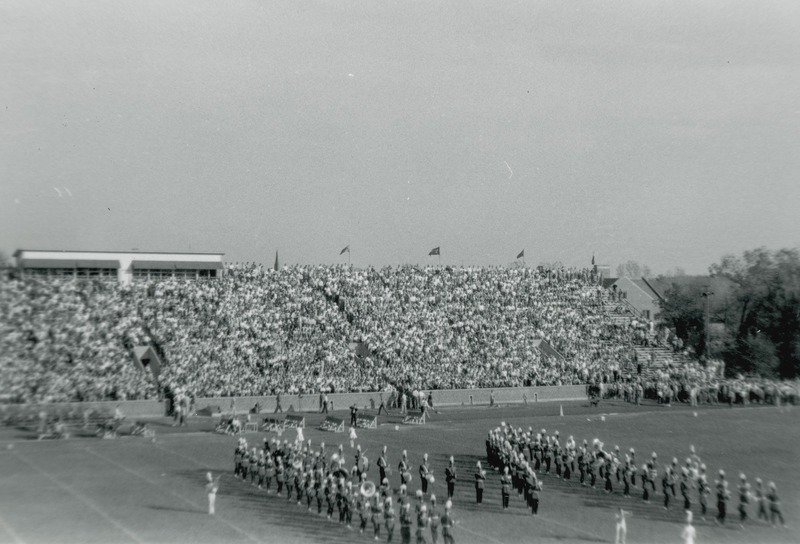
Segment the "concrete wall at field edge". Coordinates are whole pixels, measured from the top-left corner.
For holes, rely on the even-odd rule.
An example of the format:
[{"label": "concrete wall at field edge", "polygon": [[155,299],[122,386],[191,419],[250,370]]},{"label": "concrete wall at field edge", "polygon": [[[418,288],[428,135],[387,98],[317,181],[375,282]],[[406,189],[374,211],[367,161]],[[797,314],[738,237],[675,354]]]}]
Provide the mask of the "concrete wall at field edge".
[{"label": "concrete wall at field edge", "polygon": [[[432,390],[434,407],[448,406],[489,405],[490,395],[494,391],[495,402],[499,404],[523,404],[527,396],[527,403],[582,400],[587,398],[586,385],[571,385],[569,386],[553,386],[483,389]],[[48,404],[47,408],[56,407],[60,410],[74,410],[80,413],[90,408],[107,413],[112,413],[118,404],[128,419],[140,417],[161,416],[165,414],[166,403],[154,400],[142,401],[116,401],[61,403]],[[200,398],[196,400],[196,409],[200,410],[208,406],[217,407],[223,412],[228,412],[233,398],[237,412],[247,412],[258,402],[261,406],[262,413],[272,413],[276,408],[276,396],[245,397]],[[333,402],[333,410],[345,410],[354,403],[361,409],[372,409],[371,399],[376,410],[379,406],[381,393],[359,393],[329,394],[328,399]],[[295,411],[314,412],[319,411],[319,394],[310,394],[301,396],[295,395],[282,395],[281,402],[284,412],[291,406]],[[383,398],[388,402],[389,394],[383,392]],[[11,410],[22,405],[7,405]]]},{"label": "concrete wall at field edge", "polygon": [[[434,407],[470,405],[489,405],[490,395],[494,391],[495,402],[501,404],[523,404],[527,395],[527,403],[540,402],[582,400],[587,398],[586,385],[483,389],[427,390],[432,392]],[[358,393],[328,394],[328,399],[333,402],[333,410],[343,410],[355,403],[360,409],[368,409],[377,408],[380,404],[381,393]],[[281,402],[284,412],[291,405],[295,411],[306,412],[319,412],[319,393],[306,395],[281,395]],[[276,406],[276,396],[265,396],[261,397],[235,397],[235,406],[237,411],[248,411],[258,402],[263,413],[272,413]],[[232,397],[196,399],[197,410],[210,406],[218,406],[224,412],[229,412]],[[388,402],[390,394],[382,393],[384,400]]]}]

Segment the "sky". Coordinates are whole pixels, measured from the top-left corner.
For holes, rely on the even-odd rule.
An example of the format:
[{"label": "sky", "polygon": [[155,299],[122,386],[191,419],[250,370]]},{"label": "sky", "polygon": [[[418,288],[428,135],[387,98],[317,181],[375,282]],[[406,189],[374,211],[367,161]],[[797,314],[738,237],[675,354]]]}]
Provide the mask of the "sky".
[{"label": "sky", "polygon": [[553,262],[579,266],[637,261],[659,274],[679,267],[691,274],[704,273],[725,254],[761,247],[800,247],[800,1],[623,1],[315,0],[143,0],[115,2],[96,0],[0,0],[0,250],[9,256],[17,249],[62,249],[225,252],[224,260],[272,263],[277,250],[282,264],[347,263],[346,245],[354,266],[440,263],[427,252],[440,246],[442,264],[506,266],[524,249],[527,265]]}]

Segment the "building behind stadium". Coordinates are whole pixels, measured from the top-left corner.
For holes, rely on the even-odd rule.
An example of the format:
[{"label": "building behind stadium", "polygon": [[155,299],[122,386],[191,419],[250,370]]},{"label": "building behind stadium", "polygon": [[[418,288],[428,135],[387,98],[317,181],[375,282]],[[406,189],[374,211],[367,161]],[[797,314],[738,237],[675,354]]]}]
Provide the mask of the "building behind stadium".
[{"label": "building behind stadium", "polygon": [[149,252],[137,251],[90,251],[18,249],[13,255],[16,261],[15,271],[23,277],[51,277],[117,280],[121,283],[128,283],[132,281],[171,277],[176,278],[204,280],[212,280],[221,276],[223,270],[222,253]]}]

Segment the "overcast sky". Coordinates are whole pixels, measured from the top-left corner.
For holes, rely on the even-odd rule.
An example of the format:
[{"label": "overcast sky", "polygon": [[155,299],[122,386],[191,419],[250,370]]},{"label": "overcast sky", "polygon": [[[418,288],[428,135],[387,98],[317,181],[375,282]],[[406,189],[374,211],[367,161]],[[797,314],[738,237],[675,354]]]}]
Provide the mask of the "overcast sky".
[{"label": "overcast sky", "polygon": [[757,247],[798,247],[800,235],[800,1],[754,1],[431,1],[79,0],[66,1],[0,0],[0,250],[10,255],[16,248],[114,250],[223,251],[226,260],[272,262],[277,249],[282,263],[346,263],[338,252],[349,243],[354,266],[439,262],[427,252],[440,245],[442,264],[507,265],[524,248],[528,264],[559,261],[567,265],[588,265],[592,256],[613,266],[632,258],[659,273],[675,267],[702,274],[724,254]]}]

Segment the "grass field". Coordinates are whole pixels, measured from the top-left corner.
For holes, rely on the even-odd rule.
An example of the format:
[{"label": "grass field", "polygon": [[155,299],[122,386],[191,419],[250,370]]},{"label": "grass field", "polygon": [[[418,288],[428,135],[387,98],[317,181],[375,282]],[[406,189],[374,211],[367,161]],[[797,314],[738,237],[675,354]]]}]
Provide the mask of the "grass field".
[{"label": "grass field", "polygon": [[[509,511],[501,511],[499,474],[489,474],[483,505],[475,504],[473,481],[475,462],[485,457],[485,432],[504,421],[512,425],[559,431],[563,439],[572,434],[578,442],[600,437],[607,449],[635,447],[640,464],[655,450],[661,461],[686,458],[690,444],[694,444],[712,476],[723,467],[734,489],[739,472],[777,483],[788,528],[775,528],[753,520],[739,529],[736,496],[729,504],[729,524],[721,527],[714,524],[715,502],[711,497],[709,521],[700,521],[698,506],[694,508],[699,543],[787,543],[800,541],[800,436],[797,424],[800,409],[768,407],[708,407],[696,411],[684,406],[666,407],[605,402],[595,409],[584,403],[563,403],[564,416],[559,416],[559,404],[540,404],[522,407],[444,409],[425,426],[395,426],[398,416],[383,417],[377,430],[359,430],[359,442],[370,460],[372,478],[377,479],[374,463],[383,444],[388,446],[390,466],[396,467],[402,449],[407,449],[413,470],[412,492],[419,485],[416,468],[427,451],[437,479],[432,492],[445,498],[444,469],[448,457],[453,454],[460,474],[454,502],[457,543],[576,542],[614,542],[614,510],[621,505],[633,513],[628,523],[628,543],[679,543],[684,517],[678,500],[669,512],[662,509],[660,492],[650,504],[643,504],[637,487],[631,500],[623,497],[619,488],[611,495],[544,475],[539,517],[533,517],[514,493]],[[165,419],[156,420],[157,441],[136,436],[107,441],[92,437],[74,437],[67,440],[35,441],[32,433],[13,429],[0,429],[0,541],[23,543],[60,542],[91,543],[354,542],[372,542],[370,538],[311,513],[282,497],[260,491],[232,477],[232,460],[236,438],[210,432],[216,420],[195,417],[188,428],[174,430]],[[315,430],[322,417],[310,414],[305,434],[316,446],[321,440],[333,449],[344,443],[349,465],[353,458],[346,435]],[[204,477],[207,470],[222,474],[216,516],[207,516]],[[266,433],[248,433],[248,442],[260,445]],[[293,439],[296,431],[288,430],[283,437]],[[391,484],[399,486],[399,477],[394,473]]]}]

